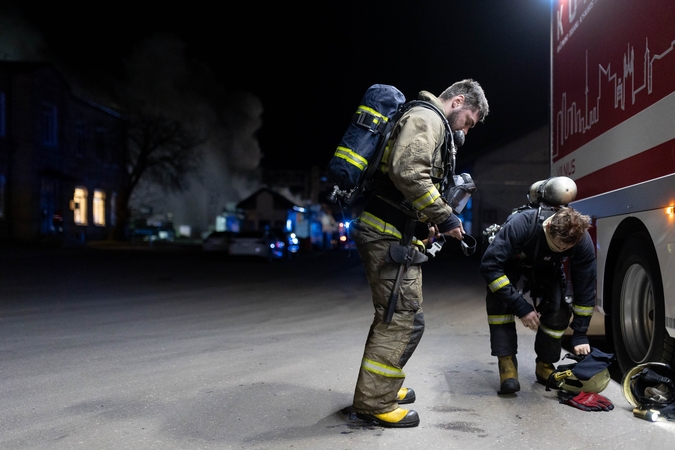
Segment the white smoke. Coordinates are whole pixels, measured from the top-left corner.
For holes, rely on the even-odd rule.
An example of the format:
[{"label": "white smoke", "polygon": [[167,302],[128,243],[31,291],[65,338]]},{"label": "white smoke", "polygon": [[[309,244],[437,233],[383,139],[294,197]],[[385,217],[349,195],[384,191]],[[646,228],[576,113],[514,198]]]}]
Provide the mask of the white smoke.
[{"label": "white smoke", "polygon": [[235,203],[254,191],[260,186],[258,169],[262,155],[255,134],[262,124],[262,104],[258,98],[247,92],[228,91],[215,77],[209,68],[197,61],[188,60],[185,53],[185,44],[173,35],[158,34],[140,43],[126,63],[127,80],[122,86],[125,90],[124,95],[142,99],[167,115],[177,117],[197,131],[204,142],[202,147],[204,162],[201,172],[190,178],[190,188],[182,193],[164,195],[158,187],[144,185],[135,197],[136,207],[141,203],[151,204],[155,212],[171,214],[175,225],[191,225],[194,235],[214,226],[217,215],[221,214],[228,204]]},{"label": "white smoke", "polygon": [[262,155],[255,133],[261,128],[263,107],[259,99],[250,93],[232,90],[215,77],[211,70],[202,62],[188,59],[184,42],[171,35],[155,35],[138,44],[133,53],[125,62],[126,79],[121,82],[104,73],[95,73],[92,67],[70,67],[53,55],[40,32],[12,8],[0,5],[0,60],[13,61],[44,61],[53,63],[69,82],[77,95],[107,104],[111,102],[112,94],[134,97],[170,116],[181,119],[195,130],[204,141],[202,148],[204,165],[200,173],[189,178],[190,189],[183,193],[166,195],[156,186],[145,184],[135,192],[132,206],[150,205],[154,212],[172,216],[175,225],[190,225],[194,236],[214,226],[216,218],[227,206],[235,204],[260,187],[259,165]]}]

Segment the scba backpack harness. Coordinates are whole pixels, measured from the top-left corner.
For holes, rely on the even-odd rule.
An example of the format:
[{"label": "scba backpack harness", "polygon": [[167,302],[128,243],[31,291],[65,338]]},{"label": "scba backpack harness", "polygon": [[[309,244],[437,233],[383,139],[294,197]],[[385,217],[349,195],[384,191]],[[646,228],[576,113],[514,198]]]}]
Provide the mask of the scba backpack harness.
[{"label": "scba backpack harness", "polygon": [[[375,84],[367,89],[349,125],[328,165],[328,176],[334,187],[328,198],[330,202],[342,202],[349,205],[373,188],[373,180],[394,127],[396,123],[404,113],[413,107],[420,106],[430,109],[440,116],[445,126],[444,155],[448,154],[448,145],[455,149],[452,131],[442,111],[429,102],[421,100],[406,101],[405,97],[396,87],[383,84]],[[454,177],[454,153],[450,170]]]},{"label": "scba backpack harness", "polygon": [[492,243],[496,235],[499,231],[515,214],[528,210],[537,209],[537,219],[534,223],[530,236],[524,245],[529,244],[536,235],[538,230],[545,219],[550,216],[562,207],[565,207],[576,198],[577,188],[575,183],[571,178],[560,176],[538,181],[531,185],[527,196],[528,200],[527,204],[517,208],[513,209],[511,214],[507,218],[503,224],[492,224],[483,231],[483,252]]}]

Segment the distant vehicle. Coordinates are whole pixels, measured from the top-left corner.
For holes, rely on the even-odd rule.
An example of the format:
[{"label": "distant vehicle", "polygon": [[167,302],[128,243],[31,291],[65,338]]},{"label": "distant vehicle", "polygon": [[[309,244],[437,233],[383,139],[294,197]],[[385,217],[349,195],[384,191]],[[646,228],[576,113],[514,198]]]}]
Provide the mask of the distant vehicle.
[{"label": "distant vehicle", "polygon": [[298,253],[300,248],[299,241],[296,234],[292,232],[278,230],[280,231],[275,231],[279,237],[283,237],[285,243],[286,249],[286,257],[290,258]]},{"label": "distant vehicle", "polygon": [[338,226],[338,248],[347,250],[356,249],[355,244],[349,236],[349,228],[350,222],[340,222]]},{"label": "distant vehicle", "polygon": [[209,252],[218,252],[229,253],[230,246],[232,242],[232,238],[235,233],[231,231],[212,231],[207,237],[202,240],[202,247],[204,251]]},{"label": "distant vehicle", "polygon": [[271,261],[277,259],[289,258],[298,253],[299,247],[299,242],[294,233],[285,232],[281,230],[270,230],[266,231],[244,231],[232,234],[228,252],[232,256],[251,256],[260,257]]},{"label": "distant vehicle", "polygon": [[138,236],[142,237],[143,240],[152,241],[158,240],[175,241],[175,231],[173,223],[169,221],[165,221],[142,219],[136,219],[131,226],[132,238],[133,239]]}]

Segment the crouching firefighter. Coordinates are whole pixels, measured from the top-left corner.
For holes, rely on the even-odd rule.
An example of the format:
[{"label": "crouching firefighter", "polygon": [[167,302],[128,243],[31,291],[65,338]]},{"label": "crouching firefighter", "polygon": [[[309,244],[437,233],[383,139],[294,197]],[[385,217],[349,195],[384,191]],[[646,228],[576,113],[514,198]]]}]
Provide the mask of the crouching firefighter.
[{"label": "crouching firefighter", "polygon": [[405,112],[394,127],[383,156],[372,192],[362,212],[350,227],[350,235],[357,247],[371,290],[375,313],[367,338],[353,398],[352,412],[360,419],[387,427],[416,427],[420,420],[416,411],[399,407],[416,401],[415,390],[403,386],[405,377],[403,369],[420,342],[424,329],[421,263],[427,260],[425,241],[431,236],[445,235],[461,240],[464,234],[461,222],[444,196],[453,169],[455,145],[453,138],[463,141],[464,134],[487,115],[488,107],[481,86],[473,80],[464,80],[449,87],[438,98],[423,90],[418,97],[424,101]]},{"label": "crouching firefighter", "polygon": [[[596,299],[596,261],[593,243],[589,234],[590,218],[566,206],[576,195],[576,183],[567,177],[554,177],[534,184],[530,187],[529,204],[515,210],[493,236],[481,260],[480,272],[487,284],[486,307],[490,334],[491,354],[497,357],[500,376],[499,394],[512,394],[520,390],[518,375],[516,317],[527,328],[536,332],[534,348],[536,356],[535,376],[538,382],[546,384],[560,358],[562,338],[569,325],[573,331],[572,344],[575,355],[585,355],[591,352],[587,334]],[[563,264],[567,265],[568,280],[565,274]],[[530,303],[524,296],[529,293]]]}]

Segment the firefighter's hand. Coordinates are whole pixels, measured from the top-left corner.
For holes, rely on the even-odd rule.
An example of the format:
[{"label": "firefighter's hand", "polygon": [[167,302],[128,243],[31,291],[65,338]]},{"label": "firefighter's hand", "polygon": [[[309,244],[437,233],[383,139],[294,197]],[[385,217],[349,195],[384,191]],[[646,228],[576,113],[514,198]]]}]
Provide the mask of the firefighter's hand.
[{"label": "firefighter's hand", "polygon": [[539,319],[539,315],[536,311],[532,311],[520,319],[525,327],[536,331],[537,330],[540,323]]},{"label": "firefighter's hand", "polygon": [[464,231],[463,227],[460,223],[460,226],[443,233],[445,235],[450,236],[454,238],[459,240],[463,240],[463,237]]},{"label": "firefighter's hand", "polygon": [[434,242],[434,238],[439,238],[440,234],[436,225],[434,224],[430,224],[429,227],[429,234],[427,238],[422,241],[426,244]]},{"label": "firefighter's hand", "polygon": [[581,344],[574,347],[574,353],[577,355],[585,355],[590,354],[591,350],[591,349],[589,344]]}]

